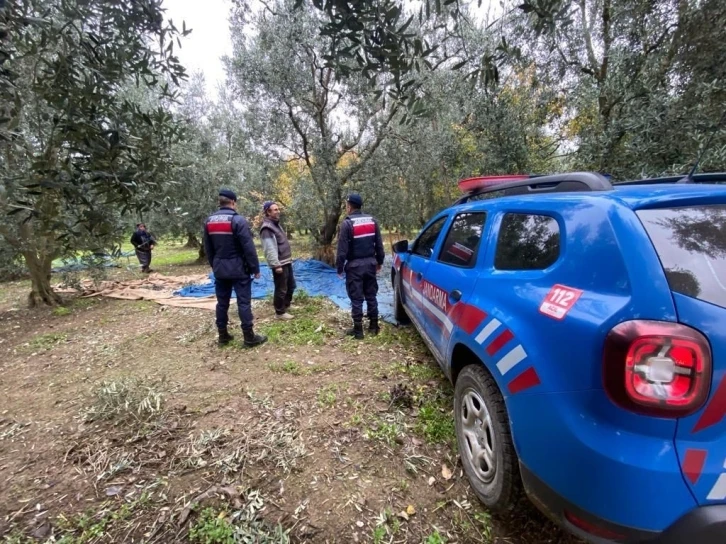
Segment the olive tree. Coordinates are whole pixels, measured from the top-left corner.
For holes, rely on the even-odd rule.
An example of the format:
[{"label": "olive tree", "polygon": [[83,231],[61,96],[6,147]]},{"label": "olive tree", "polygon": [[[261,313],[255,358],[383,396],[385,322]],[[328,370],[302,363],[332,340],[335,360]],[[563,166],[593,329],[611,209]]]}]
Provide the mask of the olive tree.
[{"label": "olive tree", "polygon": [[349,184],[365,167],[391,132],[392,122],[400,109],[400,103],[386,95],[383,89],[370,87],[369,81],[360,74],[341,73],[339,69],[326,64],[325,57],[330,47],[329,38],[318,35],[321,22],[319,13],[313,10],[295,11],[293,1],[280,0],[253,17],[249,22],[238,13],[232,16],[233,55],[225,61],[235,94],[244,105],[253,145],[280,160],[298,159],[304,162],[309,172],[309,185],[300,184],[299,203],[314,211],[303,228],[312,228],[317,247],[316,257],[330,262],[332,258],[332,244],[342,212],[342,201]]},{"label": "olive tree", "polygon": [[131,85],[171,96],[166,80],[176,83],[185,73],[173,53],[175,38],[185,33],[164,20],[161,0],[137,0],[129,3],[104,0],[28,0],[10,3],[2,14],[7,31],[4,44],[7,55],[3,64],[0,94],[11,102],[3,109],[6,120],[0,132],[0,212],[5,217],[0,224],[0,235],[24,260],[32,280],[29,304],[57,304],[60,300],[50,287],[51,263],[55,258],[74,255],[79,251],[99,251],[118,241],[122,228],[122,216],[131,211],[151,208],[170,167],[170,145],[179,135],[179,127],[163,104],[151,110],[136,103],[123,89]]},{"label": "olive tree", "polygon": [[665,0],[657,2],[646,0],[525,0],[512,23],[512,32],[536,70],[538,83],[563,95],[563,116],[562,133],[573,145],[570,167],[607,171],[620,178],[682,172],[691,168],[706,142],[715,134],[711,149],[701,166],[708,168],[724,168],[726,164],[726,129],[718,123],[724,112],[726,47],[722,31],[726,23],[726,5],[720,0]]},{"label": "olive tree", "polygon": [[200,243],[204,219],[216,208],[218,191],[221,186],[237,191],[239,211],[249,217],[261,210],[262,201],[271,193],[267,162],[262,154],[254,151],[249,144],[249,132],[240,108],[227,88],[221,88],[216,99],[210,97],[202,73],[195,73],[181,86],[178,100],[174,107],[174,115],[185,125],[184,138],[172,146],[171,154],[173,161],[169,181],[160,193],[158,206],[145,218],[152,224],[156,233],[186,238],[188,247],[199,248],[199,261],[204,260],[204,246]]}]

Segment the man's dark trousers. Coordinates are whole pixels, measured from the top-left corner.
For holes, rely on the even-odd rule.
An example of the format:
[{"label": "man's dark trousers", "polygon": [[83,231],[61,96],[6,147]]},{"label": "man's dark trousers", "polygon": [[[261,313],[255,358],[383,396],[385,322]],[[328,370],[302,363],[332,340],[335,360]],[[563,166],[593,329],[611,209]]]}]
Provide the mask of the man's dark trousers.
[{"label": "man's dark trousers", "polygon": [[354,260],[353,262],[348,264],[346,271],[346,287],[348,295],[351,301],[352,311],[352,317],[354,322],[360,322],[363,318],[363,302],[365,299],[369,319],[373,320],[378,318],[378,312],[377,297],[378,288],[375,262],[356,264]]},{"label": "man's dark trousers", "polygon": [[142,270],[148,269],[150,265],[152,255],[151,251],[147,251],[136,249],[135,252],[141,266],[142,266]]},{"label": "man's dark trousers", "polygon": [[282,266],[282,273],[276,273],[273,269],[274,291],[273,302],[276,314],[280,315],[284,314],[289,307],[291,303],[296,285],[291,263]]},{"label": "man's dark trousers", "polygon": [[223,330],[227,329],[228,323],[228,312],[232,291],[236,292],[238,310],[241,323],[242,330],[252,330],[253,326],[253,315],[251,309],[251,278],[244,279],[215,279],[215,292],[217,300],[216,311],[216,323],[218,330]]}]

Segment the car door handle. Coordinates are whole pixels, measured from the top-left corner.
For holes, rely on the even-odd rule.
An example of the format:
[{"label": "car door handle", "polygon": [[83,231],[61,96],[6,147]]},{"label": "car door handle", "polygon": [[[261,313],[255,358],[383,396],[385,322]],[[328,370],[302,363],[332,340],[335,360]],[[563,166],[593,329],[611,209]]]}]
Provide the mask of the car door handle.
[{"label": "car door handle", "polygon": [[462,295],[461,291],[457,289],[453,290],[450,294],[451,299],[456,302],[457,302],[461,299]]},{"label": "car door handle", "polygon": [[417,281],[421,281],[423,276],[423,274],[419,272],[416,276],[417,280]]}]

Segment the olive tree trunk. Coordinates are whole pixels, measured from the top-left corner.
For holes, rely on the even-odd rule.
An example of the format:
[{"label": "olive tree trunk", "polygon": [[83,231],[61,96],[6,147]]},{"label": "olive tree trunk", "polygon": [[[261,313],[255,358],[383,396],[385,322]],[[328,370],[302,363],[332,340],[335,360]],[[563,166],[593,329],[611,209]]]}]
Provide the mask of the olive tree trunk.
[{"label": "olive tree trunk", "polygon": [[197,249],[202,245],[196,235],[188,232],[187,237],[187,241],[185,245],[186,248],[195,249]]},{"label": "olive tree trunk", "polygon": [[204,244],[199,243],[197,263],[202,264],[206,263],[207,259],[206,252]]},{"label": "olive tree trunk", "polygon": [[315,237],[315,246],[313,249],[313,258],[321,261],[332,266],[335,266],[336,249],[333,243],[335,239],[341,212],[339,208],[334,211],[327,211],[324,224]]},{"label": "olive tree trunk", "polygon": [[[30,221],[24,221],[17,226],[16,230],[12,231],[9,224],[0,224],[0,235],[22,256],[31,279],[31,291],[28,297],[29,307],[35,307],[43,305],[50,306],[58,306],[62,301],[61,297],[51,289],[51,269],[53,260],[59,255],[53,234],[43,230],[34,228],[34,224]],[[56,205],[51,201],[50,206]]]},{"label": "olive tree trunk", "polygon": [[60,305],[62,301],[60,296],[52,290],[51,283],[51,268],[53,259],[53,255],[44,255],[40,256],[33,252],[23,252],[23,256],[28,270],[31,277],[31,292],[29,293],[28,302],[30,307],[35,307],[44,305],[49,306],[56,306]]}]

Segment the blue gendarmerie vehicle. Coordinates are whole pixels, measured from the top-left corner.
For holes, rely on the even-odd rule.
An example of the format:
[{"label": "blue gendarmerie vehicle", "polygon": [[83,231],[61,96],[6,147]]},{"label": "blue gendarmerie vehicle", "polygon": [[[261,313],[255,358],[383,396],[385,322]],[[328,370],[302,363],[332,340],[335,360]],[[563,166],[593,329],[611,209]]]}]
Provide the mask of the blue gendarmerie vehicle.
[{"label": "blue gendarmerie vehicle", "polygon": [[458,183],[465,195],[451,207],[435,215],[412,243],[404,240],[394,244],[393,282],[397,320],[412,321],[455,388],[454,417],[462,464],[474,491],[488,508],[504,510],[514,506],[522,491],[552,519],[588,542],[652,542],[660,544],[726,544],[726,185],[726,174],[703,174],[613,184],[601,174],[585,172],[542,176],[514,176],[466,179]]}]

